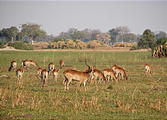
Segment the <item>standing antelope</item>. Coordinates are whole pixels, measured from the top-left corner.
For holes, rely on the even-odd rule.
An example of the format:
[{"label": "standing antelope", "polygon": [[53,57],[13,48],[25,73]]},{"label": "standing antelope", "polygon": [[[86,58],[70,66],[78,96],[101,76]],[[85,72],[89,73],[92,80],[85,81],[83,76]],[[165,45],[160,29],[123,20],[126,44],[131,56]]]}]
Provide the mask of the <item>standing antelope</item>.
[{"label": "standing antelope", "polygon": [[[98,78],[99,80],[99,84],[102,80],[105,81],[106,81],[106,79],[104,75],[100,70],[96,69],[95,70],[96,65],[96,61],[95,59],[95,63],[93,67],[91,67],[93,75],[92,73],[91,81],[92,80],[94,80],[95,83]],[[88,70],[89,69],[85,70],[88,71]]]},{"label": "standing antelope", "polygon": [[145,63],[144,69],[145,73],[149,73],[151,76],[152,72],[151,74],[151,69],[150,65],[146,64]]},{"label": "standing antelope", "polygon": [[12,61],[10,66],[8,70],[9,72],[13,69],[16,70],[17,64],[17,62],[16,61]]},{"label": "standing antelope", "polygon": [[44,68],[41,72],[41,80],[43,84],[43,88],[46,84],[47,86],[48,78],[48,71],[45,69]]},{"label": "standing antelope", "polygon": [[104,69],[103,72],[104,75],[107,80],[109,81],[110,78],[112,80],[113,79],[117,80],[115,81],[118,82],[118,80],[113,70],[111,69]]},{"label": "standing antelope", "polygon": [[38,67],[38,65],[35,61],[31,60],[22,60],[22,66],[25,67],[30,67],[31,65],[35,67]]},{"label": "standing antelope", "polygon": [[87,64],[85,59],[85,64],[88,68],[89,69],[85,72],[78,71],[76,70],[68,69],[63,72],[65,78],[64,82],[65,86],[65,90],[69,90],[69,84],[73,81],[71,80],[75,80],[79,82],[80,83],[80,87],[83,83],[86,91],[86,84],[87,80],[91,77],[92,73],[92,70],[90,66],[88,65]]},{"label": "standing antelope", "polygon": [[115,73],[117,78],[118,78],[120,74],[122,80],[123,79],[125,78],[127,81],[128,78],[124,69],[116,65],[113,65],[112,68]]},{"label": "standing antelope", "polygon": [[21,81],[23,80],[21,80],[24,72],[22,68],[20,68],[16,70],[16,76],[18,80],[19,87],[21,87],[23,82]]},{"label": "standing antelope", "polygon": [[43,69],[39,67],[37,70],[37,74],[36,75],[38,79],[40,79],[42,70]]},{"label": "standing antelope", "polygon": [[57,82],[58,72],[59,74],[60,69],[55,69],[52,71],[53,75],[53,79]]},{"label": "standing antelope", "polygon": [[64,65],[64,62],[61,58],[60,63],[60,68],[61,70]]},{"label": "standing antelope", "polygon": [[51,62],[50,64],[49,62],[48,69],[49,75],[51,71],[52,73],[55,68],[55,65]]},{"label": "standing antelope", "polygon": [[94,83],[98,78],[99,80],[99,84],[102,80],[105,81],[106,81],[106,79],[104,75],[100,70],[96,69],[95,68],[95,64],[92,68],[92,74],[93,72],[91,79],[92,80],[94,80]]}]

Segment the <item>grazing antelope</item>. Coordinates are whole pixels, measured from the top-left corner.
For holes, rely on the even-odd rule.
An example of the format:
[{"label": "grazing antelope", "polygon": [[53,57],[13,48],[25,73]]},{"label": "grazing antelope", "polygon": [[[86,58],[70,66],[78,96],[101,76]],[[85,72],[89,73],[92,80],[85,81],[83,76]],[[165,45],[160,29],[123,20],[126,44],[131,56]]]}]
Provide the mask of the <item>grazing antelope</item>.
[{"label": "grazing antelope", "polygon": [[12,61],[10,66],[8,70],[9,72],[13,69],[16,70],[17,64],[17,62],[16,61]]},{"label": "grazing antelope", "polygon": [[16,75],[19,81],[20,80],[21,80],[22,77],[24,72],[22,68],[20,68],[16,70]]},{"label": "grazing antelope", "polygon": [[[106,81],[106,79],[104,75],[100,70],[96,69],[95,68],[95,64],[92,68],[91,66],[92,72],[93,73],[91,79],[92,80],[94,80],[94,83],[99,77],[99,83],[102,81]],[[88,70],[87,69],[87,71],[88,71]]]},{"label": "grazing antelope", "polygon": [[152,72],[151,74],[151,69],[150,65],[146,64],[145,63],[144,69],[145,73],[149,73],[151,76]]},{"label": "grazing antelope", "polygon": [[43,88],[46,84],[47,86],[48,76],[48,71],[45,69],[44,68],[41,72],[41,80],[43,84]]},{"label": "grazing antelope", "polygon": [[[97,79],[98,77],[99,79],[99,84],[102,80],[105,81],[106,81],[106,79],[104,75],[100,70],[96,69],[95,70],[96,65],[96,61],[95,59],[95,63],[93,67],[91,67],[93,75],[92,73],[91,81],[92,80],[94,80],[94,83]],[[88,71],[88,70],[89,69],[85,70]]]},{"label": "grazing antelope", "polygon": [[61,58],[60,63],[60,68],[61,70],[64,65],[64,62]]},{"label": "grazing antelope", "polygon": [[123,79],[125,78],[127,81],[128,78],[124,69],[116,65],[113,65],[112,68],[115,73],[117,78],[118,78],[120,74],[122,80]]},{"label": "grazing antelope", "polygon": [[35,67],[38,67],[38,65],[35,61],[31,60],[22,60],[22,66],[25,67],[30,67],[31,65]]},{"label": "grazing antelope", "polygon": [[37,70],[37,74],[36,75],[38,79],[40,79],[42,70],[43,69],[39,67]]},{"label": "grazing antelope", "polygon": [[88,68],[89,69],[85,72],[83,72],[71,69],[68,69],[63,72],[65,78],[64,82],[65,86],[65,90],[69,90],[69,85],[72,81],[73,80],[78,81],[80,83],[80,87],[83,83],[86,91],[86,84],[87,80],[91,77],[92,73],[92,70],[90,66],[88,65],[87,64],[85,59],[85,64]]},{"label": "grazing antelope", "polygon": [[52,71],[53,75],[53,79],[57,82],[58,72],[59,74],[60,69],[55,69]]},{"label": "grazing antelope", "polygon": [[22,68],[20,68],[16,70],[16,76],[18,80],[18,84],[20,88],[21,87],[23,82],[21,81],[23,80],[21,80],[24,72]]},{"label": "grazing antelope", "polygon": [[48,69],[49,75],[51,71],[52,73],[55,68],[55,65],[51,62],[50,64],[49,62]]},{"label": "grazing antelope", "polygon": [[118,80],[113,70],[111,69],[104,69],[103,72],[104,75],[107,80],[109,81],[110,78],[112,80],[113,79],[117,80],[115,81],[118,82]]}]

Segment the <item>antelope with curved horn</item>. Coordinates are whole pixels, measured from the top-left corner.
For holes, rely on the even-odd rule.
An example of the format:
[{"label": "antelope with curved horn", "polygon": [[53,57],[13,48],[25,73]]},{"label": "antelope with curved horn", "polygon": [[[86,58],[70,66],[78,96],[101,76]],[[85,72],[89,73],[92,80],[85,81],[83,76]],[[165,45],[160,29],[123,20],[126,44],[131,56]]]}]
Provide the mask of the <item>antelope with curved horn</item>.
[{"label": "antelope with curved horn", "polygon": [[124,69],[116,65],[114,65],[113,64],[112,69],[115,73],[117,78],[118,78],[120,74],[122,80],[123,79],[125,78],[127,81],[128,78]]},{"label": "antelope with curved horn", "polygon": [[17,64],[17,62],[16,61],[12,61],[10,66],[8,70],[9,72],[13,69],[14,70],[16,70]]},{"label": "antelope with curved horn", "polygon": [[91,76],[92,74],[92,69],[88,64],[87,66],[86,59],[85,60],[85,64],[88,68],[89,69],[85,72],[83,72],[71,69],[68,69],[63,72],[65,80],[64,81],[65,86],[65,90],[69,90],[69,85],[72,81],[73,80],[78,81],[80,83],[80,87],[83,83],[86,91],[86,83]]}]

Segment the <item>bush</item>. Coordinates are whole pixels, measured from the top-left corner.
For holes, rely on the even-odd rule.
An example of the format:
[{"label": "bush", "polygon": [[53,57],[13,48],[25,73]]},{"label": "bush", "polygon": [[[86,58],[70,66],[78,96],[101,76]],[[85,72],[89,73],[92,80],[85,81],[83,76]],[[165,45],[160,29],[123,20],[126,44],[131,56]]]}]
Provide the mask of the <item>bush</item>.
[{"label": "bush", "polygon": [[156,47],[159,45],[165,45],[166,42],[167,44],[167,38],[159,38],[161,39],[157,39],[156,44],[157,46]]},{"label": "bush", "polygon": [[5,48],[4,44],[5,46],[5,44],[1,42],[0,43],[0,48]]},{"label": "bush", "polygon": [[15,48],[15,49],[28,50],[33,50],[33,46],[31,44],[22,42],[15,42],[13,43],[8,43],[8,46],[11,46]]},{"label": "bush", "polygon": [[137,46],[133,46],[129,49],[132,50],[136,50],[140,48]]}]

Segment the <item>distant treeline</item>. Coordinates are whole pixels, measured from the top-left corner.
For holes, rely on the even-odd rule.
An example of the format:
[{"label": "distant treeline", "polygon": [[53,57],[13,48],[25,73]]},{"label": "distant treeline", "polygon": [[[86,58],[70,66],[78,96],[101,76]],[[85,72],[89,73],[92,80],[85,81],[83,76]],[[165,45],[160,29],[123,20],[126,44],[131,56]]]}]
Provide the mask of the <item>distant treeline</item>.
[{"label": "distant treeline", "polygon": [[[162,39],[167,38],[167,33],[162,31],[161,31],[154,33],[149,29],[145,30],[142,35],[137,35],[131,32],[129,28],[125,26],[122,26],[110,29],[108,32],[104,33],[97,29],[89,29],[79,30],[75,28],[71,28],[67,31],[65,32],[61,32],[58,36],[48,35],[46,31],[42,30],[40,25],[36,24],[32,24],[28,23],[30,24],[22,24],[21,26],[17,27],[13,26],[9,28],[3,28],[0,32],[0,46],[2,46],[2,44],[11,42],[20,41],[29,43],[30,41],[33,45],[33,42],[54,42],[47,47],[49,47],[57,49],[62,48],[68,48],[67,43],[68,43],[72,46],[70,47],[76,46],[76,48],[80,48],[81,46],[85,46],[84,43],[86,42],[91,44],[88,47],[93,45],[93,43],[96,47],[96,44],[111,46],[116,43],[131,43],[138,42],[137,46],[133,46],[132,49],[149,48],[150,48],[154,49],[157,45],[161,44],[160,40],[165,41]],[[81,41],[79,42],[76,41]],[[94,42],[97,41],[96,43]]]}]

